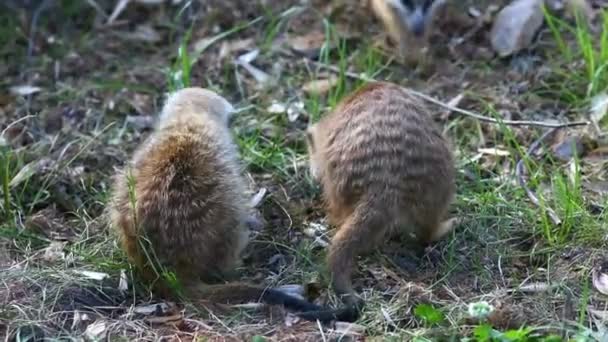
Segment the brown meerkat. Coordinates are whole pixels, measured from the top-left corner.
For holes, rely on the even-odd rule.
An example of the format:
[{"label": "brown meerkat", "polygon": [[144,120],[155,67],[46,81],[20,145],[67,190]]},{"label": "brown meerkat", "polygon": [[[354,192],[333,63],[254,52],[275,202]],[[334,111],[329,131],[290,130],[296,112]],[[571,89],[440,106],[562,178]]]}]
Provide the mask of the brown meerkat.
[{"label": "brown meerkat", "polygon": [[399,85],[383,82],[368,83],[341,101],[333,111],[308,128],[306,136],[312,177],[320,183],[330,223],[338,228],[332,239],[327,256],[328,267],[332,277],[332,286],[337,295],[343,296],[346,303],[359,307],[363,304],[352,288],[351,276],[357,256],[377,248],[384,239],[404,229],[414,234],[421,243],[436,241],[452,230],[454,220],[445,217],[455,194],[455,170],[452,153],[448,143],[437,127],[424,103]]},{"label": "brown meerkat", "polygon": [[368,0],[373,13],[382,24],[387,32],[390,39],[395,43],[398,50],[398,54],[402,59],[415,60],[420,54],[421,50],[426,45],[433,22],[440,8],[444,5],[446,0]]},{"label": "brown meerkat", "polygon": [[214,92],[200,88],[187,88],[178,91],[169,97],[161,112],[157,128],[136,150],[130,163],[114,177],[113,199],[109,207],[111,224],[118,233],[120,244],[141,278],[160,296],[172,296],[171,286],[162,275],[164,269],[172,272],[181,284],[184,296],[191,300],[213,302],[230,302],[260,300],[269,304],[279,304],[298,312],[301,318],[326,321],[355,319],[349,312],[337,310],[324,310],[319,306],[274,289],[238,283],[210,284],[218,278],[231,273],[240,262],[241,253],[248,244],[249,236],[248,226],[251,213],[245,194],[246,187],[238,159],[238,153],[229,128],[229,121],[234,108],[226,99]]}]

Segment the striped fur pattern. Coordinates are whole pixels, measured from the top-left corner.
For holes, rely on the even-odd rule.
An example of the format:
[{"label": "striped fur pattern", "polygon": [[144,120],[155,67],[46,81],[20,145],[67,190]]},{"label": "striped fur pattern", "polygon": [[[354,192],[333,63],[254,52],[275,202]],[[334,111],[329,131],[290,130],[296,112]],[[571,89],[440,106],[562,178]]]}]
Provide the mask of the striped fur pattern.
[{"label": "striped fur pattern", "polygon": [[347,296],[346,300],[355,300],[351,282],[351,274],[356,256],[374,249],[391,233],[406,228],[422,242],[432,242],[451,230],[451,220],[444,221],[455,192],[455,176],[452,153],[446,140],[439,131],[428,110],[423,103],[398,85],[384,82],[369,83],[346,98],[329,114],[308,129],[307,136],[311,173],[321,184],[330,222],[339,228],[333,238],[328,254],[328,264],[333,277],[333,287],[338,294]]}]

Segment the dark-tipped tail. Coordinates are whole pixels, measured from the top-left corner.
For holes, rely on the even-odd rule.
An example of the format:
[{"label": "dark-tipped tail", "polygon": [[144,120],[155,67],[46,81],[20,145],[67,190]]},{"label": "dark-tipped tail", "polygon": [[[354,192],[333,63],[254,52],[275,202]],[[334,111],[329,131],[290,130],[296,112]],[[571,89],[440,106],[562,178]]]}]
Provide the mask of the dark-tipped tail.
[{"label": "dark-tipped tail", "polygon": [[282,305],[288,310],[296,312],[296,315],[304,319],[314,321],[318,320],[324,323],[330,322],[335,320],[352,322],[358,318],[358,310],[351,306],[346,308],[336,309],[328,309],[283,292],[279,290],[238,283],[210,285],[202,284],[190,289],[190,293],[193,297],[219,303],[231,303],[253,301],[260,301],[267,304],[274,305]]}]

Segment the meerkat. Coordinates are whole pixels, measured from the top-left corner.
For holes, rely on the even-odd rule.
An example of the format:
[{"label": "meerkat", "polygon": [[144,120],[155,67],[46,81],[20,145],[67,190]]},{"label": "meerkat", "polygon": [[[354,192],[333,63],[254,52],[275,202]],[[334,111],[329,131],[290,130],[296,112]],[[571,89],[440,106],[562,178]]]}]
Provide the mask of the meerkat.
[{"label": "meerkat", "polygon": [[135,151],[129,164],[114,176],[113,199],[109,207],[110,222],[116,231],[122,248],[142,279],[161,296],[172,296],[172,290],[161,274],[163,269],[171,271],[181,284],[184,296],[195,301],[228,302],[260,300],[269,304],[278,304],[298,312],[301,318],[322,320],[354,320],[349,312],[337,310],[324,310],[319,306],[277,290],[239,283],[210,284],[219,278],[232,272],[241,262],[240,257],[249,240],[248,226],[251,222],[250,201],[245,198],[246,187],[239,163],[236,146],[232,139],[229,124],[234,108],[226,99],[211,90],[200,88],[186,88],[176,92],[168,98],[160,114],[156,129]]},{"label": "meerkat", "polygon": [[390,39],[393,40],[397,47],[399,57],[406,59],[415,60],[416,56],[420,56],[420,51],[426,43],[434,20],[439,9],[445,4],[445,0],[368,0],[373,13],[383,25]]},{"label": "meerkat", "polygon": [[424,244],[438,240],[452,230],[455,220],[446,218],[449,207],[455,195],[455,170],[452,153],[447,140],[440,132],[424,103],[396,84],[381,82],[368,83],[341,101],[333,111],[308,128],[306,134],[311,176],[321,187],[329,222],[338,228],[331,241],[327,257],[328,267],[332,277],[332,288],[348,304],[360,307],[363,303],[353,290],[351,276],[357,256],[377,248],[384,239],[403,230],[415,234],[418,241]]}]

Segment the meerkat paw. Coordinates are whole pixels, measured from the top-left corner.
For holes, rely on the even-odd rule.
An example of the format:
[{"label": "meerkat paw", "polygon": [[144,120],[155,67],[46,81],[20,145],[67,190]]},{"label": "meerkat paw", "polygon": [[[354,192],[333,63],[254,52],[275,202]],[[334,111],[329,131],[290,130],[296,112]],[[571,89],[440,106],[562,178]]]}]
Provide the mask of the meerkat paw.
[{"label": "meerkat paw", "polygon": [[459,224],[460,221],[459,218],[454,217],[446,220],[440,223],[437,228],[433,233],[430,240],[432,242],[438,241],[439,240],[452,231],[455,226]]}]

